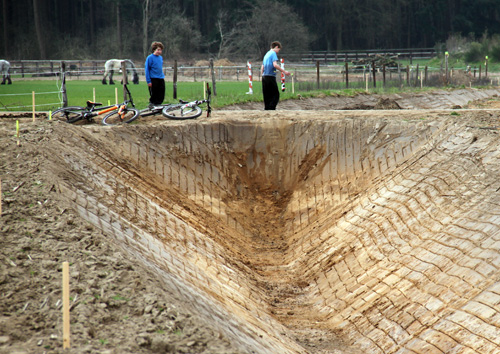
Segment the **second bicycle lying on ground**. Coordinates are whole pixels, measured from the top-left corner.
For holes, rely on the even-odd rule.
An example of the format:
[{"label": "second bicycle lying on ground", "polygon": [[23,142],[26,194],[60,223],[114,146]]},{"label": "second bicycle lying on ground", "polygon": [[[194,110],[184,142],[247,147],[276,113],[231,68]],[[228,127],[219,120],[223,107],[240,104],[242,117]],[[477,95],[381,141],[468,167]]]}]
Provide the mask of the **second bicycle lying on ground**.
[{"label": "second bicycle lying on ground", "polygon": [[51,118],[55,120],[59,120],[71,123],[75,123],[84,119],[90,122],[94,122],[96,117],[105,115],[102,119],[102,124],[107,125],[122,123],[129,123],[135,120],[139,117],[139,110],[135,108],[130,92],[125,84],[124,86],[128,95],[129,99],[121,103],[102,107],[102,103],[87,101],[87,107],[76,106],[64,107],[57,110],[52,113]]},{"label": "second bicycle lying on ground", "polygon": [[207,110],[207,117],[210,117],[211,111],[210,100],[211,102],[211,90],[209,84],[207,84],[206,89],[206,99],[200,100],[191,101],[191,102],[181,100],[177,103],[165,104],[153,106],[140,110],[140,115],[144,117],[152,115],[156,115],[160,113],[167,118],[180,120],[187,119],[193,119],[199,117],[202,113],[202,108],[199,106],[206,103],[207,105],[206,112]]},{"label": "second bicycle lying on ground", "polygon": [[102,119],[102,125],[114,125],[124,123],[130,123],[136,120],[140,116],[144,117],[161,113],[165,118],[181,120],[198,118],[202,113],[202,109],[199,105],[206,104],[207,117],[210,117],[211,111],[210,101],[211,99],[211,90],[208,83],[206,89],[207,98],[202,100],[197,100],[189,102],[181,100],[177,103],[157,105],[146,108],[140,111],[136,109],[129,90],[125,84],[124,86],[129,98],[122,103],[100,107],[102,104],[97,102],[87,101],[87,107],[76,106],[64,107],[57,110],[52,113],[52,119],[57,120],[61,120],[70,123],[75,123],[84,119],[90,122],[94,122],[96,117],[106,114]]}]

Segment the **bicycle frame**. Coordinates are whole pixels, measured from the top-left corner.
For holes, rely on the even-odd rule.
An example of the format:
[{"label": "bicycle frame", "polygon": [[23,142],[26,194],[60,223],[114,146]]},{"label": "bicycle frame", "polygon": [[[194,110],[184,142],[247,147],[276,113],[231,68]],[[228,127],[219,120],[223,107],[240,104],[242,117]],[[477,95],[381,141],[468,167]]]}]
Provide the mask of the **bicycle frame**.
[{"label": "bicycle frame", "polygon": [[203,100],[197,100],[189,102],[183,102],[181,103],[186,103],[181,107],[181,111],[185,111],[183,110],[187,108],[192,108],[196,106],[198,106],[202,104],[207,103],[207,117],[210,117],[211,112],[210,99],[207,99]]},{"label": "bicycle frame", "polygon": [[210,117],[211,113],[211,108],[210,104],[211,98],[211,89],[209,84],[207,82],[206,86],[206,90],[208,97],[207,99],[201,100],[197,100],[189,102],[186,102],[182,101],[180,102],[185,104],[181,107],[181,111],[185,111],[183,110],[187,108],[192,108],[196,106],[198,106],[202,104],[207,103],[207,117]]},{"label": "bicycle frame", "polygon": [[124,85],[129,99],[124,101],[124,102],[102,107],[100,110],[95,110],[97,106],[95,102],[87,101],[87,108],[90,110],[82,115],[84,119],[90,120],[94,117],[99,116],[112,111],[118,109],[120,114],[123,116],[122,112],[124,107],[127,107],[130,102],[135,109],[132,97],[127,85]]},{"label": "bicycle frame", "polygon": [[[172,119],[191,119],[196,118],[201,115],[202,110],[199,106],[206,103],[207,105],[207,117],[210,117],[211,113],[211,108],[210,104],[211,96],[211,91],[210,86],[207,82],[206,87],[206,91],[208,95],[208,99],[189,101],[179,100],[179,103],[170,103],[158,105],[152,108],[148,108],[141,110],[141,116],[146,116],[153,115],[157,114],[161,112],[166,117]],[[174,113],[175,112],[180,112],[180,114]],[[186,109],[188,112],[184,113]]]},{"label": "bicycle frame", "polygon": [[85,112],[84,114],[84,118],[86,119],[90,119],[94,117],[99,116],[104,114],[118,109],[121,114],[122,109],[127,106],[130,101],[125,101],[121,103],[103,107],[101,110],[94,110],[95,106],[92,107],[89,112]]}]

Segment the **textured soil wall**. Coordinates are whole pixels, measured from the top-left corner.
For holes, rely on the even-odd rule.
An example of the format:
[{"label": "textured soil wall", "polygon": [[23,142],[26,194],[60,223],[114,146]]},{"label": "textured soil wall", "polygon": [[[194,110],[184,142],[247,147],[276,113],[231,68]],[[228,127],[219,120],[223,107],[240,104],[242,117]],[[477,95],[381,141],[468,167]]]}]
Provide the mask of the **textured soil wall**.
[{"label": "textured soil wall", "polygon": [[368,353],[389,353],[401,351],[449,352],[450,348],[499,350],[496,339],[498,253],[498,213],[494,211],[497,185],[495,174],[484,166],[497,163],[496,136],[476,137],[474,129],[458,123],[449,113],[409,112],[372,117],[372,112],[296,113],[294,117],[283,117],[276,113],[248,112],[243,116],[228,112],[206,121],[111,128],[57,126],[63,130],[51,156],[60,171],[60,190],[73,201],[80,213],[165,277],[170,288],[183,296],[186,302],[246,351],[277,353],[303,352],[303,348],[288,338],[305,329],[316,331],[316,339],[327,335]]},{"label": "textured soil wall", "polygon": [[[0,353],[64,352],[60,344],[60,261],[71,260],[73,352],[138,353],[168,352],[231,353],[495,353],[500,351],[500,199],[499,106],[483,99],[465,109],[419,110],[345,110],[215,111],[213,117],[187,121],[140,119],[136,124],[119,127],[77,126],[57,122],[22,120],[19,145],[16,140],[13,121],[0,123],[2,196],[0,252]],[[464,106],[485,91],[463,90],[441,107]],[[378,98],[375,102],[402,105],[401,101]],[[439,93],[424,101],[444,102]],[[174,294],[178,302],[162,295]],[[414,103],[424,98],[405,98]]]}]

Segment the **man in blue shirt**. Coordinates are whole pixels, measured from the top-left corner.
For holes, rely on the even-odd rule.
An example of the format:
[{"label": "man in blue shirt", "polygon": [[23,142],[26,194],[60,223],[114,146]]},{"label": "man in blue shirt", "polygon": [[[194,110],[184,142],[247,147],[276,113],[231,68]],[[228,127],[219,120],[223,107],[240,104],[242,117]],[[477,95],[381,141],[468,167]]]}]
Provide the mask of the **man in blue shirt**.
[{"label": "man in blue shirt", "polygon": [[152,53],[147,58],[145,64],[145,75],[150,94],[149,105],[150,108],[163,103],[165,92],[165,85],[163,69],[163,62],[162,51],[164,47],[161,42],[152,42],[151,49]]},{"label": "man in blue shirt", "polygon": [[278,86],[276,80],[276,69],[282,72],[286,75],[291,75],[287,70],[282,69],[279,63],[277,54],[282,47],[280,42],[276,41],[271,43],[271,48],[264,57],[261,68],[262,84],[262,88],[264,100],[265,110],[275,110],[280,97]]}]

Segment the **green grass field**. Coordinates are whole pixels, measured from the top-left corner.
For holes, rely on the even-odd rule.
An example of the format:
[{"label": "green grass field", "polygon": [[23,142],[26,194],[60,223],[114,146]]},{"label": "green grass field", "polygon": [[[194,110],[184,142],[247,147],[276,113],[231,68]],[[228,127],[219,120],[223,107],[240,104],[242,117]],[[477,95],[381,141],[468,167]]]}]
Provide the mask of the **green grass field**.
[{"label": "green grass field", "polygon": [[[44,111],[55,110],[61,106],[62,96],[59,92],[61,83],[55,80],[15,80],[12,85],[0,85],[0,111],[32,111],[33,93],[35,91],[35,101],[36,111]],[[122,102],[124,97],[123,92],[123,86],[119,84],[111,85],[102,85],[99,80],[66,80],[66,89],[69,106],[84,106],[87,100],[95,100],[104,104],[115,103],[117,96],[118,102]],[[253,94],[245,94],[248,90],[248,82],[241,82],[216,82],[216,97],[212,89],[212,106],[215,108],[237,103],[252,101],[262,101],[262,95],[260,82],[254,83]],[[173,99],[173,82],[166,82],[165,104],[176,102],[180,99],[187,100],[204,99],[204,82],[177,82],[177,99]],[[136,108],[142,109],[148,105],[149,93],[146,83],[142,81],[138,85],[128,84]],[[288,92],[281,93],[282,100],[289,98],[293,95]]]},{"label": "green grass field", "polygon": [[[52,111],[61,107],[62,97],[60,90],[61,82],[56,80],[18,80],[13,81],[13,85],[0,85],[0,111],[32,111],[33,93],[35,91],[35,103],[36,111]],[[119,84],[111,85],[102,85],[100,80],[66,80],[66,89],[69,106],[85,106],[87,100],[95,100],[106,105],[115,103],[116,99],[120,102],[124,100],[123,86]],[[253,82],[253,94],[247,94],[249,89],[247,80],[234,82],[222,81],[216,83],[216,96],[210,81],[212,91],[211,104],[215,109],[225,106],[247,102],[263,102],[260,80]],[[351,95],[357,92],[365,92],[364,88],[347,90],[339,83],[339,87],[331,87],[319,90],[311,89],[315,84],[306,82],[293,84],[294,92],[292,94],[292,84],[289,80],[286,84],[286,91],[280,93],[280,100],[322,96],[334,94],[339,95]],[[173,83],[167,80],[166,85],[165,103],[172,103],[182,99],[187,101],[204,98],[204,82],[177,82],[177,99],[173,99]],[[147,107],[149,98],[149,91],[145,81],[141,81],[138,85],[128,84],[136,108],[141,109]],[[372,91],[378,93],[381,89]]]},{"label": "green grass field", "polygon": [[[60,91],[61,82],[55,78],[38,80],[13,78],[13,85],[0,85],[0,111],[33,111],[33,92],[35,92],[35,110],[41,112],[54,111],[62,106],[62,95]],[[113,104],[117,101],[122,102],[124,98],[123,86],[118,83],[114,85],[102,85],[100,79],[86,80],[72,78],[66,80],[66,89],[69,106],[85,106],[87,100],[94,100],[104,105]],[[288,76],[285,92],[281,92],[280,100],[313,97],[322,97],[330,95],[342,95],[347,96],[366,91],[365,82],[350,82],[350,88],[346,89],[343,82],[321,82],[321,89],[317,89],[315,82],[305,82],[295,83],[292,91],[292,82]],[[247,80],[240,81],[221,81],[216,83],[216,96],[212,86],[212,105],[215,109],[234,104],[238,104],[246,102],[263,102],[260,80],[253,82],[253,94],[247,94],[249,89]],[[177,82],[177,99],[173,99],[173,85],[172,81],[166,81],[165,103],[173,103],[181,99],[188,101],[204,98],[204,82]],[[143,77],[138,85],[128,84],[136,108],[141,109],[147,107],[149,98],[149,91]],[[421,89],[417,87],[401,87],[398,83],[382,88],[380,82],[377,88],[369,87],[370,93],[390,93],[427,90],[434,89],[429,87]]]}]

